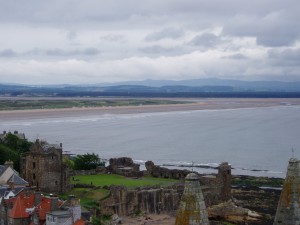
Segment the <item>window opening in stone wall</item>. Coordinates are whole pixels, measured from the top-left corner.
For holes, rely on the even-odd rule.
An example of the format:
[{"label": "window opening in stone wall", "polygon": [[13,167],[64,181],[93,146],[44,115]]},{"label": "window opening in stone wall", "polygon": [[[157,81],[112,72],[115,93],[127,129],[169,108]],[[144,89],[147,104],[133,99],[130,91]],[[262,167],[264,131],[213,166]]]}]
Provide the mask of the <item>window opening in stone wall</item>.
[{"label": "window opening in stone wall", "polygon": [[35,180],[36,176],[35,177],[35,173],[33,173],[33,180]]},{"label": "window opening in stone wall", "polygon": [[36,167],[36,163],[34,162],[32,164],[34,170]]}]

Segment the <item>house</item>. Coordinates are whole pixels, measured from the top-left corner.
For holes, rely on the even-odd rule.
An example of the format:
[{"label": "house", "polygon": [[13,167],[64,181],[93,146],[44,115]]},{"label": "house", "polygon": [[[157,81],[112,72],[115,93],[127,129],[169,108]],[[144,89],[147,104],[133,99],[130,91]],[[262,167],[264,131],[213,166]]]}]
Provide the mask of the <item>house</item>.
[{"label": "house", "polygon": [[13,190],[16,187],[24,187],[28,186],[28,182],[24,180],[24,179],[20,177],[18,172],[17,171],[13,169],[13,162],[11,161],[6,161],[4,165],[0,165],[0,189],[9,187]]},{"label": "house", "polygon": [[[14,130],[13,135],[17,136],[19,139],[25,140],[26,138],[25,139],[25,135],[24,133],[20,133],[17,131],[15,131]],[[4,141],[6,136],[9,134],[13,134],[9,131],[10,132],[3,131],[2,135],[1,133],[0,136],[0,141]]]},{"label": "house", "polygon": [[29,190],[24,190],[16,196],[8,199],[2,199],[0,206],[0,224],[3,225],[82,225],[85,223],[81,218],[81,208],[79,202],[79,200],[72,196],[66,201],[62,201],[55,195],[45,196],[39,192],[33,192]]},{"label": "house", "polygon": [[60,193],[68,191],[70,188],[70,179],[69,170],[67,166],[63,163],[62,144],[59,145],[55,144],[50,144],[44,141],[41,141],[37,139],[31,148],[29,152],[24,153],[24,154],[21,158],[21,174],[24,179],[28,181],[30,186],[34,186],[44,192],[51,193]]}]

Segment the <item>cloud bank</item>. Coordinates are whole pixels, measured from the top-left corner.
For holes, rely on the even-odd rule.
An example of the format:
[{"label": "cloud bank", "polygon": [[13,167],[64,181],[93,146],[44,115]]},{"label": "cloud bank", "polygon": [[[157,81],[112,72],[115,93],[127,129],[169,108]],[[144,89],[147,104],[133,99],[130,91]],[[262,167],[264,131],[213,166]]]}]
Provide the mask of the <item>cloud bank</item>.
[{"label": "cloud bank", "polygon": [[108,1],[96,0],[83,1],[75,0],[47,0],[43,1],[29,0],[23,3],[14,1],[0,1],[0,83],[49,84],[81,84],[151,79],[171,79],[176,80],[215,77],[226,79],[300,81],[300,31],[297,27],[300,15],[297,11],[300,7],[300,2],[296,0],[285,2],[277,0],[255,0],[248,2],[237,0],[185,0],[147,0],[143,1],[133,0],[112,0]]}]

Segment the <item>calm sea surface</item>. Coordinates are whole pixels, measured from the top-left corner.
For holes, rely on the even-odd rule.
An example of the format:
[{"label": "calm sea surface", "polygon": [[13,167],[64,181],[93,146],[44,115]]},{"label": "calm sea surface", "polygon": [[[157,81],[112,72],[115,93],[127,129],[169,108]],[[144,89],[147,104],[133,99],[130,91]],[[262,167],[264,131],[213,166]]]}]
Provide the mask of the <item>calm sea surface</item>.
[{"label": "calm sea surface", "polygon": [[[285,177],[288,161],[293,155],[291,148],[295,149],[294,157],[300,158],[300,106],[281,106],[280,107],[216,110],[185,111],[156,113],[120,114],[93,115],[85,116],[83,111],[82,116],[70,117],[63,115],[61,117],[37,119],[17,118],[9,120],[0,119],[0,129],[8,131],[18,130],[25,133],[28,139],[33,141],[37,138],[53,143],[63,143],[64,151],[81,154],[88,152],[98,153],[101,158],[108,159],[114,157],[128,156],[141,163],[151,160],[160,165],[164,164],[182,166],[187,166],[193,163],[195,166],[204,165],[216,166],[219,162],[227,161],[233,166],[233,174],[246,174],[260,176]],[[209,173],[216,170],[195,167],[194,170]]]}]

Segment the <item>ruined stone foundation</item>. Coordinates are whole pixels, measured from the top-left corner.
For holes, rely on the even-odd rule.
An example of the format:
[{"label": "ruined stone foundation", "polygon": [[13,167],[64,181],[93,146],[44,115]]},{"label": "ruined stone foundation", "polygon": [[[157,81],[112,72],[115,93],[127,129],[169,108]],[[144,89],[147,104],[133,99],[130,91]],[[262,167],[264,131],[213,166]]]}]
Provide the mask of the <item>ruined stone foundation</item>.
[{"label": "ruined stone foundation", "polygon": [[201,189],[198,175],[195,174],[195,173],[191,173],[186,176],[184,193],[183,193],[179,207],[175,225],[207,225],[209,224],[208,217],[205,204],[203,195]]},{"label": "ruined stone foundation", "polygon": [[295,159],[296,158],[291,158],[289,162],[286,179],[285,180],[278,205],[274,222],[274,225],[300,225],[300,207],[299,209],[300,203],[300,175],[299,160]]}]

